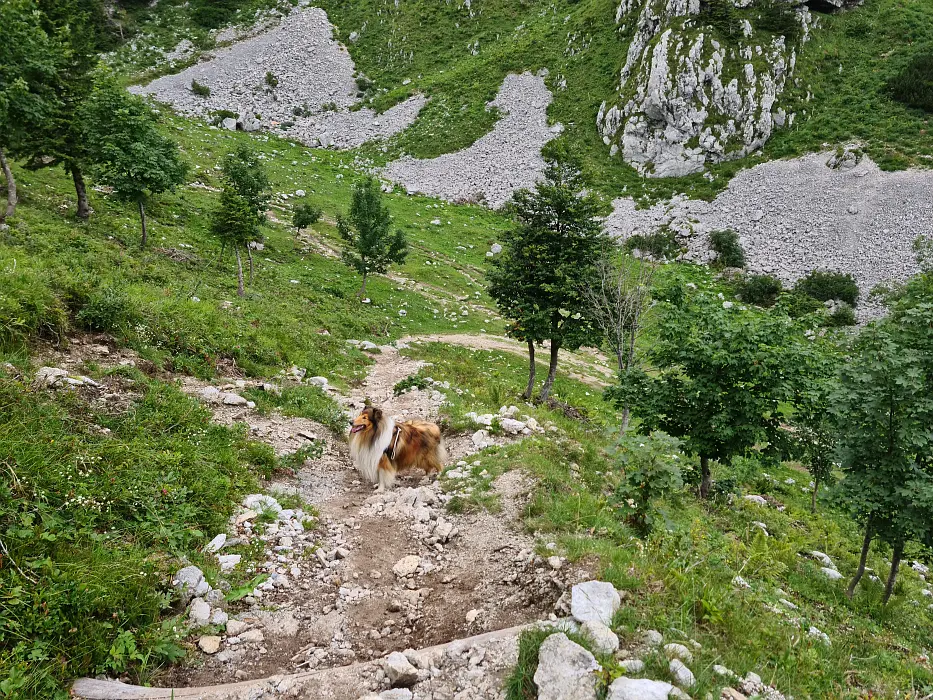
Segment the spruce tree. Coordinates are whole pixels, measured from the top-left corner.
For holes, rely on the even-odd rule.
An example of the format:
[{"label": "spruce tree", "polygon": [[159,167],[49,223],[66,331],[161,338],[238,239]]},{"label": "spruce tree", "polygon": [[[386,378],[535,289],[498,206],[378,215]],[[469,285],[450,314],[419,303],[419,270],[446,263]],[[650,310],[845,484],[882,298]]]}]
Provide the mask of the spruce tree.
[{"label": "spruce tree", "polygon": [[362,297],[370,274],[384,274],[392,264],[401,264],[407,256],[408,246],[403,232],[398,229],[392,231],[391,216],[388,209],[382,202],[382,193],[377,181],[370,177],[359,182],[353,188],[350,210],[347,216],[339,215],[337,221],[338,230],[345,242],[343,257],[345,263],[362,275],[362,284],[357,296]]}]

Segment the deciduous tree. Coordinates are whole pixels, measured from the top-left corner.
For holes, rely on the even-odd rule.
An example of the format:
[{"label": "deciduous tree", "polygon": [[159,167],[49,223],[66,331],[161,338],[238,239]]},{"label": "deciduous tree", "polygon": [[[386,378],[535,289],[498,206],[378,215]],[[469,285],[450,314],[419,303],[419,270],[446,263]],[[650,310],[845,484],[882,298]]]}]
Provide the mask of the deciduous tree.
[{"label": "deciduous tree", "polygon": [[510,323],[508,334],[529,344],[529,381],[523,396],[530,399],[534,387],[535,373],[534,345],[550,341],[550,359],[548,375],[537,398],[544,402],[548,397],[556,375],[559,349],[575,350],[583,345],[601,343],[601,330],[585,300],[584,290],[595,283],[597,262],[611,243],[597,219],[598,201],[592,193],[586,192],[578,161],[562,148],[556,146],[548,155],[544,178],[533,191],[521,190],[514,194],[511,206],[517,224],[503,235],[503,252],[493,259],[488,275],[490,294]]},{"label": "deciduous tree", "polygon": [[141,248],[145,248],[147,241],[145,204],[148,196],[172,190],[184,181],[188,169],[186,163],[181,159],[177,144],[158,131],[158,114],[140,97],[132,95],[119,85],[110,74],[100,74],[90,97],[83,106],[80,114],[83,124],[84,139],[92,154],[93,160],[92,172],[101,183],[111,186],[119,199],[136,203],[139,211],[141,227]]},{"label": "deciduous tree", "polygon": [[374,178],[366,178],[353,187],[350,210],[347,216],[339,215],[337,221],[338,230],[345,243],[343,258],[345,263],[362,275],[362,285],[357,296],[365,294],[366,283],[370,274],[384,274],[392,264],[401,264],[407,256],[408,246],[404,233],[399,229],[392,231],[391,216],[387,207],[383,204],[380,186]]},{"label": "deciduous tree", "polygon": [[606,392],[619,405],[629,404],[648,430],[662,430],[683,440],[685,450],[699,456],[702,473],[700,495],[706,498],[711,484],[710,460],[726,461],[756,447],[774,454],[782,454],[790,447],[788,433],[782,426],[781,403],[792,399],[809,362],[808,355],[818,351],[804,334],[804,329],[786,316],[748,309],[721,300],[707,292],[689,294],[679,287],[661,307],[646,359],[647,367],[632,369],[621,376],[619,385]]}]

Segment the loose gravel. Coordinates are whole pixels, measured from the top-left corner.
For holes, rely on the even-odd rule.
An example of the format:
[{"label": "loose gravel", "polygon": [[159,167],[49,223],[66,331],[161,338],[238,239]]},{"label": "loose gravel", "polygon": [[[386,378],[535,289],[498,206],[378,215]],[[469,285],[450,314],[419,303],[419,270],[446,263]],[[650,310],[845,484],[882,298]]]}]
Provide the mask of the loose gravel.
[{"label": "loose gravel", "polygon": [[427,160],[405,157],[389,164],[383,172],[383,176],[402,184],[409,193],[419,193],[454,201],[469,201],[484,202],[496,209],[509,200],[514,190],[534,187],[544,169],[541,148],[563,130],[560,124],[548,126],[546,111],[553,98],[542,76],[525,73],[507,75],[496,97],[488,106],[500,109],[503,115],[492,130],[466,149]]},{"label": "loose gravel", "polygon": [[826,166],[832,154],[822,153],[791,160],[772,161],[740,172],[714,201],[706,202],[679,197],[639,211],[630,197],[614,200],[614,212],[606,219],[606,228],[620,239],[668,226],[684,236],[689,250],[688,258],[700,262],[710,261],[709,232],[728,228],[736,231],[745,250],[749,271],[772,274],[789,284],[817,268],[853,273],[862,291],[859,313],[861,320],[878,316],[884,310],[866,296],[877,284],[905,280],[919,270],[911,246],[918,235],[933,235],[933,171],[921,170],[885,172],[867,158],[843,170]]},{"label": "loose gravel", "polygon": [[[311,146],[351,148],[371,140],[387,138],[403,130],[414,121],[425,102],[424,96],[416,95],[379,115],[369,108],[349,111],[358,102],[354,62],[345,48],[333,38],[333,28],[325,12],[317,7],[294,11],[275,26],[258,35],[214,52],[210,58],[177,74],[158,78],[147,86],[131,88],[136,93],[150,95],[186,115],[204,116],[222,109],[246,116],[250,124],[258,114],[258,126],[279,129],[289,136]],[[191,90],[192,80],[210,88],[210,95],[202,98]],[[267,73],[278,81],[274,87],[267,83]]]}]

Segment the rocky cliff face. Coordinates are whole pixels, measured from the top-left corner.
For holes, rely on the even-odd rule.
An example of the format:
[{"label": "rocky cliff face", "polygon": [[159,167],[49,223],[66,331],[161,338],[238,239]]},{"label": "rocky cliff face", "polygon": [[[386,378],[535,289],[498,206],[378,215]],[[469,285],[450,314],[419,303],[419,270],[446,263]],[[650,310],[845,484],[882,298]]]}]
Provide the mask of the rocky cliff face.
[{"label": "rocky cliff face", "polygon": [[752,4],[757,0],[725,0],[701,5],[700,0],[621,0],[616,17],[620,32],[632,35],[616,99],[602,104],[596,123],[613,156],[620,150],[623,158],[649,177],[679,176],[703,171],[706,164],[741,157],[761,147],[776,128],[793,123],[795,116],[781,107],[781,95],[795,68],[797,46],[806,40],[812,19],[808,8],[768,5],[763,10]]}]

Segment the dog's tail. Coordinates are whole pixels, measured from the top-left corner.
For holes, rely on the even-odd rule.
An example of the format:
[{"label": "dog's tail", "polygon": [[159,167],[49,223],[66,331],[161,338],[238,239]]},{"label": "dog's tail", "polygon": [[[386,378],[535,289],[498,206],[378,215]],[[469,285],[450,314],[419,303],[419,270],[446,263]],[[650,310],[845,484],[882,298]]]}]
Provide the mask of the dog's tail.
[{"label": "dog's tail", "polygon": [[442,436],[440,438],[436,450],[436,455],[438,467],[437,473],[439,474],[443,472],[448,459],[448,455],[445,442]]}]

